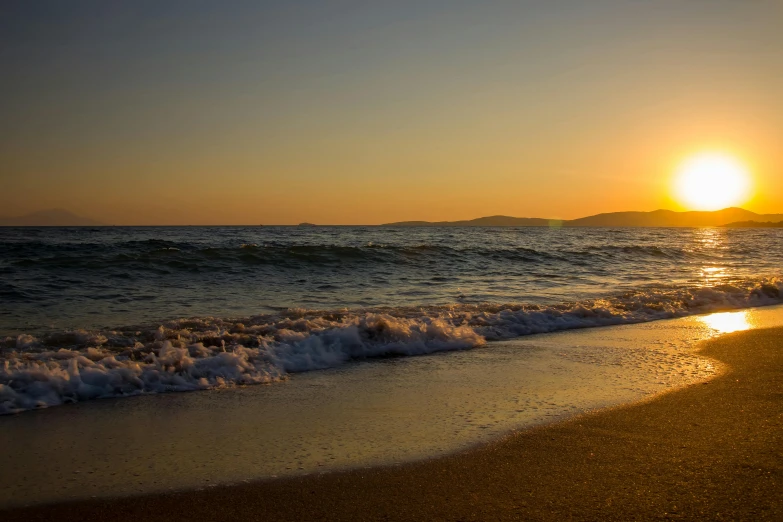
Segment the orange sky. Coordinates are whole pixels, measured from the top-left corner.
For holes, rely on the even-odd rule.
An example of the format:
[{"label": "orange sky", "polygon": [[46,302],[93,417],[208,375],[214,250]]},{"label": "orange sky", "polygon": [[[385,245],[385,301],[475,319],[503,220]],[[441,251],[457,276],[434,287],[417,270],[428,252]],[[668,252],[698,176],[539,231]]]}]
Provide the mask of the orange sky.
[{"label": "orange sky", "polygon": [[761,213],[783,212],[783,40],[781,3],[772,1],[635,2],[619,0],[557,3],[534,1],[516,3],[406,2],[384,7],[331,2],[299,10],[269,3],[210,11],[208,7],[100,6],[73,11],[11,9],[0,28],[0,65],[10,74],[0,105],[0,157],[0,213],[8,216],[56,206],[112,224],[287,224],[305,221],[326,224],[369,224],[406,220],[456,220],[496,214],[569,219],[606,211],[684,209],[672,198],[671,179],[679,162],[702,150],[719,150],[739,157],[752,171],[756,192],[744,207]]}]

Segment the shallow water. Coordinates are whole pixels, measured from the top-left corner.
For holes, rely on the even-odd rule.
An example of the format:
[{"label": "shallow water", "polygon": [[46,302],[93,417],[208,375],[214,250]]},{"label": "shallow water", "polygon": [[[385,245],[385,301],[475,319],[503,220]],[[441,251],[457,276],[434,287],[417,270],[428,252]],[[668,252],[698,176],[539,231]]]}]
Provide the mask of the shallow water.
[{"label": "shallow water", "polygon": [[450,453],[516,430],[604,407],[633,401],[710,378],[721,366],[693,353],[694,343],[729,331],[783,325],[783,306],[647,323],[540,335],[496,343],[474,350],[413,357],[358,362],[325,371],[298,374],[282,384],[218,390],[207,393],[149,395],[127,399],[97,401],[0,418],[0,506],[40,503],[95,496],[126,495],[212,485],[288,475],[410,461]]}]

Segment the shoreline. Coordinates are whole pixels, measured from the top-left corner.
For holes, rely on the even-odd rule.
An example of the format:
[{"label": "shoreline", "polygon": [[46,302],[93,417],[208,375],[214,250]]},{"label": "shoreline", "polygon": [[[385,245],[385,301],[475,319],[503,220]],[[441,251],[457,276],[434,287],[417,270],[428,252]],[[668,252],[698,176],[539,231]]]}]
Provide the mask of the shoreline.
[{"label": "shoreline", "polygon": [[102,498],[120,498],[341,471],[421,461],[467,451],[531,427],[561,421],[586,413],[631,403],[713,376],[715,364],[693,353],[694,342],[718,334],[716,328],[740,324],[763,326],[783,325],[783,308],[717,314],[704,318],[692,318],[553,333],[497,343],[490,349],[440,353],[425,357],[407,357],[349,365],[342,369],[305,373],[288,383],[190,394],[158,394],[112,401],[93,401],[0,419],[0,470],[0,509]]},{"label": "shoreline", "polygon": [[703,384],[695,384],[648,400],[529,429],[465,452],[408,464],[262,481],[191,491],[45,505],[1,511],[4,520],[98,520],[223,520],[273,518],[281,520],[371,520],[596,519],[621,520],[644,518],[774,519],[783,516],[783,393],[783,327],[729,334],[700,344],[698,354],[721,361],[726,371]]}]

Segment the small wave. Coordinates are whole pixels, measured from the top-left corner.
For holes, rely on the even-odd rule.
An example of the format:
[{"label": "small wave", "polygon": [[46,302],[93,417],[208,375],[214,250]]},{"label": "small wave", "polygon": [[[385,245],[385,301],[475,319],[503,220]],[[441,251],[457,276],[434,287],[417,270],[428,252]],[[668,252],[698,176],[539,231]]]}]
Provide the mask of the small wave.
[{"label": "small wave", "polygon": [[9,283],[0,282],[0,299],[2,299],[11,302],[15,300],[19,300],[24,299],[30,297],[29,295],[22,291],[18,289],[13,285]]},{"label": "small wave", "polygon": [[9,265],[20,270],[44,270],[60,274],[64,271],[94,270],[103,271],[121,270],[136,271],[142,277],[151,272],[167,271],[190,271],[217,272],[232,268],[243,269],[249,265],[266,265],[288,269],[334,266],[366,269],[379,266],[419,266],[423,263],[457,264],[465,266],[490,263],[504,266],[523,264],[529,265],[556,264],[580,267],[595,266],[606,263],[669,264],[685,261],[705,263],[722,260],[724,254],[748,256],[747,250],[737,246],[730,252],[697,251],[690,247],[650,245],[591,245],[584,248],[549,248],[526,246],[489,247],[482,245],[411,244],[399,245],[368,242],[360,245],[330,244],[295,244],[271,241],[259,243],[239,242],[233,245],[207,245],[197,242],[145,239],[113,243],[45,244],[39,241],[11,243],[4,254]]},{"label": "small wave", "polygon": [[70,331],[38,336],[25,334],[0,340],[0,413],[5,414],[98,398],[181,391],[203,390],[280,381],[292,373],[335,367],[352,360],[379,357],[420,355],[443,351],[469,349],[489,341],[571,329],[644,322],[715,311],[783,303],[783,280],[775,278],[708,287],[663,288],[633,291],[605,298],[553,305],[509,304],[462,305],[337,311],[289,310],[276,314],[234,319],[205,317],[167,322],[154,329],[134,328],[98,332]]}]

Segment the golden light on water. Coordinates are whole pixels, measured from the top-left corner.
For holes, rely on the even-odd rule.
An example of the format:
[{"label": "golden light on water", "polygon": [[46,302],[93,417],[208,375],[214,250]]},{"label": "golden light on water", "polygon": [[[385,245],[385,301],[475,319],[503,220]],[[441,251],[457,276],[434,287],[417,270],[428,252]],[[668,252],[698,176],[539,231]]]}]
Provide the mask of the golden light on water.
[{"label": "golden light on water", "polygon": [[702,279],[701,284],[705,286],[714,286],[726,280],[730,275],[725,267],[704,267],[701,271]]},{"label": "golden light on water", "polygon": [[739,205],[746,202],[750,196],[751,190],[751,179],[748,169],[737,159],[729,155],[721,153],[702,153],[686,160],[678,169],[675,181],[675,188],[676,196],[682,204],[690,209],[699,210],[716,210]]},{"label": "golden light on water", "polygon": [[732,312],[718,313],[699,318],[706,325],[720,333],[729,333],[751,329],[753,325],[750,323],[747,311],[740,311],[738,312]]}]

